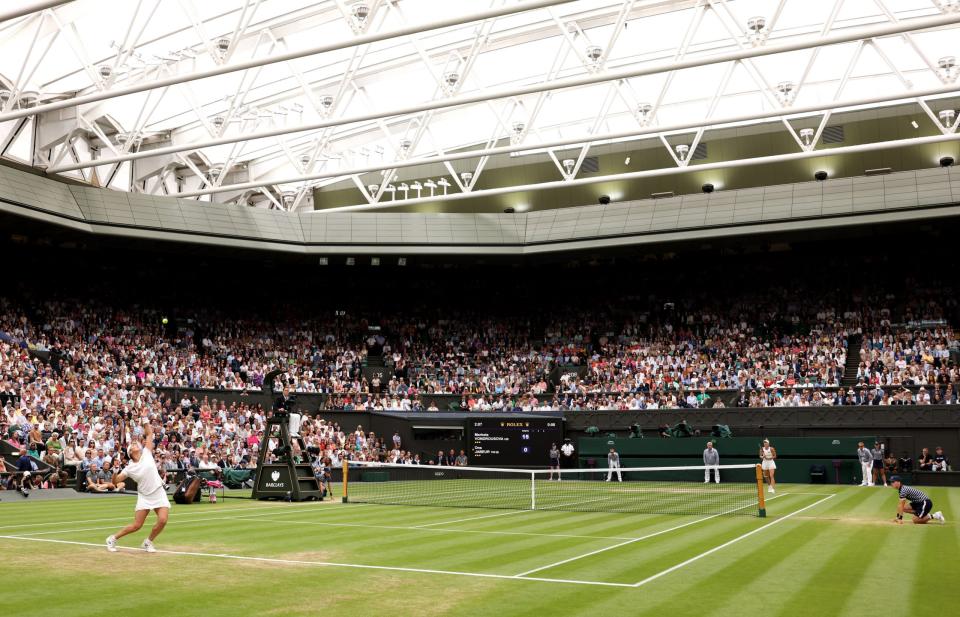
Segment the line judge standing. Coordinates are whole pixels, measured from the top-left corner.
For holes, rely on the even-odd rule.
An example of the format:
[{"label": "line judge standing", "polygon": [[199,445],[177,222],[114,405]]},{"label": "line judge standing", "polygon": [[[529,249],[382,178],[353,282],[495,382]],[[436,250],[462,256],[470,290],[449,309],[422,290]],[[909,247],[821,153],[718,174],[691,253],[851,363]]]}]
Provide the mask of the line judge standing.
[{"label": "line judge standing", "polygon": [[612,476],[614,472],[616,473],[618,482],[622,482],[622,475],[620,469],[620,457],[615,448],[611,447],[607,456],[608,460],[608,471],[606,479],[607,482],[611,481]]},{"label": "line judge standing", "polygon": [[713,442],[707,442],[706,448],[703,452],[704,470],[704,483],[709,483],[711,469],[713,470],[716,485],[720,483],[719,468],[719,453],[713,446]]},{"label": "line judge standing", "polygon": [[576,467],[574,458],[575,448],[568,437],[564,442],[560,449],[562,455],[561,460],[561,467],[565,469],[571,469]]},{"label": "line judge standing", "polygon": [[865,447],[864,442],[860,441],[858,445],[857,453],[858,459],[861,465],[862,477],[861,487],[866,486],[873,486],[872,473],[873,475],[873,457],[871,451]]}]

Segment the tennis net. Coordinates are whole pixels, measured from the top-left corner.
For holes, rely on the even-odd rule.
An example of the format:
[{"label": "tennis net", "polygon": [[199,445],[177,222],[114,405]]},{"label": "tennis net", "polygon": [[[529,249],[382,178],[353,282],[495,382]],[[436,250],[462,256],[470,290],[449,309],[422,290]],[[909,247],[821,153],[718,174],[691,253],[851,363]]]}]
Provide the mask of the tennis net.
[{"label": "tennis net", "polygon": [[754,514],[765,516],[762,485],[757,464],[720,466],[721,483],[704,483],[704,466],[620,468],[621,482],[615,470],[608,481],[608,469],[526,470],[498,468],[432,466],[361,462],[350,462],[344,470],[344,501],[360,503],[539,510],[644,513],[666,513],[699,515]]}]

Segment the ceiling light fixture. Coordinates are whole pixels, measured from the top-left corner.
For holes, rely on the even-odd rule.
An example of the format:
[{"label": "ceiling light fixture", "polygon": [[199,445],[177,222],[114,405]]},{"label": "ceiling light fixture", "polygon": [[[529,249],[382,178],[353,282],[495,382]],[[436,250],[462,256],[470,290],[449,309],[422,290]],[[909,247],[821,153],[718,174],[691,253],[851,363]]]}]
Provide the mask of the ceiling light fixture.
[{"label": "ceiling light fixture", "polygon": [[956,58],[953,56],[945,56],[938,59],[938,66],[943,76],[947,81],[951,82],[955,80],[957,76],[956,67]]},{"label": "ceiling light fixture", "polygon": [[820,170],[816,172],[815,172],[814,176],[815,180],[820,181],[824,181],[828,178],[828,174],[826,171]]},{"label": "ceiling light fixture", "polygon": [[766,32],[766,21],[765,17],[759,16],[748,18],[747,25],[747,36],[748,38],[754,46],[760,45],[764,41]]},{"label": "ceiling light fixture", "polygon": [[352,6],[351,12],[355,22],[358,27],[362,27],[365,23],[370,13],[370,9],[369,5],[363,2],[359,2]]},{"label": "ceiling light fixture", "polygon": [[642,103],[638,106],[637,110],[640,117],[640,122],[642,126],[646,126],[651,120],[652,105],[648,103]]},{"label": "ceiling light fixture", "polygon": [[939,165],[944,168],[952,166],[954,163],[954,158],[951,156],[944,156],[939,159]]},{"label": "ceiling light fixture", "polygon": [[782,101],[785,105],[790,103],[792,99],[792,94],[796,87],[793,81],[784,81],[777,84],[776,88],[780,95]]},{"label": "ceiling light fixture", "polygon": [[950,128],[953,124],[955,116],[955,111],[952,109],[944,109],[939,112],[938,116],[944,128]]},{"label": "ceiling light fixture", "polygon": [[701,186],[701,188],[702,192],[708,194],[714,192],[715,188],[713,184],[711,183],[706,183]]},{"label": "ceiling light fixture", "polygon": [[603,55],[603,51],[602,47],[595,45],[591,45],[586,48],[586,56],[592,63],[597,64]]}]

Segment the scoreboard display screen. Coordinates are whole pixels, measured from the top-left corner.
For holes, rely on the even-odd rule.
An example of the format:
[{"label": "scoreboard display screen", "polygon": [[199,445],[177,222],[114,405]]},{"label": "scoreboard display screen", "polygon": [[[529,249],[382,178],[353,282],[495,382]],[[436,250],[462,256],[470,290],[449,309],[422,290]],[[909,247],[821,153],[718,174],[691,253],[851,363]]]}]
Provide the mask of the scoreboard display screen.
[{"label": "scoreboard display screen", "polygon": [[469,420],[470,428],[468,457],[471,465],[480,466],[524,466],[547,467],[549,463],[549,452],[551,445],[555,443],[559,449],[562,444],[563,436],[562,419],[532,418],[511,419],[495,418],[473,419]]}]

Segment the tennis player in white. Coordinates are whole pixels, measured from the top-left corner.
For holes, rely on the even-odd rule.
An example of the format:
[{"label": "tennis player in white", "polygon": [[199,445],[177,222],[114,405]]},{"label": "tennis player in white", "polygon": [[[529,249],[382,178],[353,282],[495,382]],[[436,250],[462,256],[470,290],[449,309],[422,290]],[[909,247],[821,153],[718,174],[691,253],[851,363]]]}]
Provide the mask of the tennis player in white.
[{"label": "tennis player in white", "polygon": [[143,541],[141,548],[148,552],[156,552],[153,542],[165,527],[169,515],[170,505],[153,454],[153,429],[148,418],[143,418],[144,429],[143,444],[133,443],[127,448],[131,461],[120,473],[114,476],[114,484],[120,485],[128,477],[137,483],[138,500],[136,504],[134,522],[128,525],[106,539],[107,550],[117,552],[116,544],[118,539],[141,529],[151,509],[156,513],[157,520],[150,533],[148,538]]},{"label": "tennis player in white", "polygon": [[764,439],[759,452],[759,456],[761,460],[761,466],[762,470],[768,478],[769,493],[775,493],[775,477],[777,453],[775,448],[771,446],[769,440]]}]

